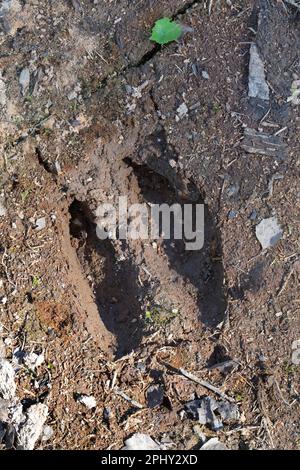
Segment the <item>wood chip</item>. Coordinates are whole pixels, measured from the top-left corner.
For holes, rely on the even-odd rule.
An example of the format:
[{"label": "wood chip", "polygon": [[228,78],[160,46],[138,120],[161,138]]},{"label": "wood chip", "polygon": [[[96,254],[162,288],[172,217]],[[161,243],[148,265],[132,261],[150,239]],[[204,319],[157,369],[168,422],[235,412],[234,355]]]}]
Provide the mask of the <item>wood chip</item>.
[{"label": "wood chip", "polygon": [[269,135],[255,130],[250,128],[245,128],[244,135],[244,139],[241,144],[241,146],[245,151],[249,153],[270,156],[282,159],[286,158],[287,152],[287,145],[282,142],[280,135]]}]

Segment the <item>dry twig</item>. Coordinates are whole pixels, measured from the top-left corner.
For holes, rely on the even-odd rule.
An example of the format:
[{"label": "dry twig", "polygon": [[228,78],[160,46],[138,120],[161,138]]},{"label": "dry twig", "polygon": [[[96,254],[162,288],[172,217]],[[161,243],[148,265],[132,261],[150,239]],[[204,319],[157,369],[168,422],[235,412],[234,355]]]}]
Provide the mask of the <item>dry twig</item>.
[{"label": "dry twig", "polygon": [[164,365],[175,372],[180,374],[192,381],[213,392],[217,395],[226,400],[232,403],[236,402],[235,401],[234,399],[228,396],[224,393],[218,388],[206,381],[200,379],[193,374],[189,372],[182,368],[178,369],[177,369],[166,363],[164,363]]},{"label": "dry twig", "polygon": [[137,408],[141,409],[145,408],[144,405],[141,404],[133,399],[130,398],[126,393],[121,390],[117,388],[115,388],[114,391],[115,394],[119,396],[120,396],[127,401],[132,405]]}]

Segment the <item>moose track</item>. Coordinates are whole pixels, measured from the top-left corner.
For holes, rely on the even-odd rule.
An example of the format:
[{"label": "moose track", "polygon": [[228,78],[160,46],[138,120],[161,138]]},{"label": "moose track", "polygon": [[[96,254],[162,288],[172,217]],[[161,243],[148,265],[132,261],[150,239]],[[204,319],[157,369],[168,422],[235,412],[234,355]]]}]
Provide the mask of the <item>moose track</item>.
[{"label": "moose track", "polygon": [[[84,276],[88,280],[98,312],[105,329],[115,337],[114,353],[116,357],[121,357],[138,348],[144,336],[148,336],[156,329],[163,331],[164,342],[168,337],[175,341],[187,339],[192,332],[204,327],[213,328],[224,319],[226,303],[220,241],[219,235],[207,206],[205,206],[205,240],[203,248],[190,251],[186,250],[184,240],[176,240],[172,231],[170,240],[154,239],[100,240],[97,235],[96,225],[97,221],[96,214],[98,205],[111,202],[118,208],[120,195],[127,198],[127,204],[145,204],[149,208],[156,204],[178,204],[184,214],[184,204],[189,204],[195,213],[197,204],[204,203],[198,188],[191,181],[169,168],[167,173],[162,167],[155,170],[146,163],[137,164],[137,155],[132,155],[118,159],[112,158],[103,158],[103,154],[99,160],[94,160],[94,166],[86,169],[86,174],[93,174],[93,190],[83,196],[82,191],[78,186],[72,190],[77,193],[69,207],[71,244],[75,248]],[[152,146],[160,152],[171,152],[163,136],[163,131],[151,136]]]}]

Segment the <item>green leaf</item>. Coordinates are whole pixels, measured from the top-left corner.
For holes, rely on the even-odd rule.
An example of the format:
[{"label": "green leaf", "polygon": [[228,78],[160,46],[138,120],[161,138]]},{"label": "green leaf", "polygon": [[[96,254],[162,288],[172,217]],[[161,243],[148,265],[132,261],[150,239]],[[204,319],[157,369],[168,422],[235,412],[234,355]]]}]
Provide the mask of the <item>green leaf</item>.
[{"label": "green leaf", "polygon": [[182,27],[178,24],[168,18],[161,18],[163,19],[157,20],[152,30],[152,34],[150,40],[162,45],[177,40],[181,36],[182,32]]}]

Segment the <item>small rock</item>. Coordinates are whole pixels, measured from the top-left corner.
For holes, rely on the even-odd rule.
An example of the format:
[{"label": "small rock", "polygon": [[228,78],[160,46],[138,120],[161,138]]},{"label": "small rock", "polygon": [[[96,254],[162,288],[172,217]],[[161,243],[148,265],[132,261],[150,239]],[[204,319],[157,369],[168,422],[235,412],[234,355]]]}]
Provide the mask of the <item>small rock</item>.
[{"label": "small rock", "polygon": [[292,358],[291,359],[293,364],[295,365],[299,365],[300,363],[300,339],[298,340],[293,341],[292,346],[292,350],[293,350],[292,354]]},{"label": "small rock", "polygon": [[299,365],[300,363],[300,349],[296,349],[298,350],[294,350],[292,354],[292,359],[291,359],[293,364],[295,365]]},{"label": "small rock", "polygon": [[67,96],[69,101],[71,101],[77,98],[77,94],[76,91],[71,91]]},{"label": "small rock", "polygon": [[81,91],[81,86],[78,82],[77,86],[76,84],[74,90],[70,91],[67,96],[69,101],[71,101],[78,98],[78,96]]},{"label": "small rock", "polygon": [[5,358],[6,351],[5,350],[5,345],[1,337],[0,340],[0,359],[3,358]]},{"label": "small rock", "polygon": [[236,211],[230,210],[227,216],[229,220],[231,220],[237,217],[238,213]]},{"label": "small rock", "polygon": [[33,371],[38,367],[44,363],[45,358],[43,353],[39,354],[37,354],[33,352],[24,355],[23,361],[24,363],[29,369]]},{"label": "small rock", "polygon": [[205,397],[205,398],[201,400],[197,409],[199,422],[204,425],[209,424],[212,430],[217,431],[223,428],[223,425],[220,419],[216,416],[214,412],[219,408],[215,400],[209,397]]},{"label": "small rock", "polygon": [[210,78],[210,76],[207,71],[203,70],[202,73],[202,78],[206,80],[209,80]]},{"label": "small rock", "polygon": [[146,371],[146,366],[144,362],[139,361],[136,365],[137,370],[138,370],[143,373]]},{"label": "small rock", "polygon": [[52,426],[46,425],[43,427],[43,431],[42,435],[41,440],[45,442],[49,440],[53,437],[54,433]]},{"label": "small rock", "polygon": [[0,358],[0,397],[6,400],[11,400],[15,397],[16,389],[15,378],[15,374],[14,370],[12,366],[7,360],[3,359]]},{"label": "small rock", "polygon": [[26,416],[23,413],[23,408],[22,404],[15,399],[14,401],[10,401],[9,408],[9,420],[10,424],[14,425],[16,428],[20,426],[20,424],[24,422],[26,420]]},{"label": "small rock", "polygon": [[160,450],[160,446],[149,436],[145,434],[139,433],[135,433],[133,436],[125,441],[125,446],[122,450]]},{"label": "small rock", "polygon": [[0,198],[0,217],[2,217],[6,216],[7,212],[7,210],[5,206],[3,201]]},{"label": "small rock", "polygon": [[6,86],[4,80],[2,78],[2,74],[0,70],[0,107],[5,107],[7,102],[6,91]]},{"label": "small rock", "polygon": [[147,399],[148,407],[151,408],[156,408],[154,407],[159,406],[163,403],[164,395],[164,390],[162,386],[160,385],[152,385],[148,388],[147,393]]},{"label": "small rock", "polygon": [[184,103],[182,103],[177,109],[177,116],[179,120],[185,117],[188,113],[188,108],[186,104]]},{"label": "small rock", "polygon": [[200,450],[227,450],[226,446],[216,438],[211,438],[213,439],[210,439],[202,446]]},{"label": "small rock", "polygon": [[239,410],[237,405],[224,400],[218,403],[218,412],[221,416],[222,420],[227,423],[231,422],[235,422],[239,420],[240,415]]},{"label": "small rock", "polygon": [[46,218],[44,217],[37,219],[35,223],[35,227],[36,231],[40,231],[44,229],[46,226]]},{"label": "small rock", "polygon": [[238,183],[234,183],[227,188],[226,193],[229,198],[233,197],[233,196],[237,195],[240,189],[240,185]]},{"label": "small rock", "polygon": [[29,87],[30,81],[30,72],[28,68],[24,68],[21,72],[19,78],[19,82],[21,89],[22,94],[23,96],[26,94]]},{"label": "small rock", "polygon": [[59,162],[57,160],[54,164],[56,174],[59,175],[62,173],[61,166]]},{"label": "small rock", "polygon": [[131,93],[133,97],[138,99],[142,98],[142,91],[148,86],[149,82],[147,81],[146,81],[139,86],[137,87],[131,87]]},{"label": "small rock", "polygon": [[81,4],[79,0],[71,0],[73,6],[76,12],[82,12],[82,8]]},{"label": "small rock", "polygon": [[85,406],[89,409],[92,409],[96,407],[97,405],[96,399],[92,396],[84,395],[80,395],[77,400],[77,401]]},{"label": "small rock", "polygon": [[275,246],[282,237],[283,232],[278,222],[276,217],[272,217],[267,219],[263,219],[256,227],[256,236],[261,245],[263,250],[271,247]]},{"label": "small rock", "polygon": [[238,421],[240,416],[238,406],[227,401],[226,400],[218,401],[210,397],[205,397],[200,399],[196,399],[185,404],[185,408],[189,417],[193,419],[197,419],[201,425],[209,425],[213,431],[218,431],[223,428],[222,420],[225,422],[231,422]]},{"label": "small rock", "polygon": [[261,59],[256,45],[252,44],[250,48],[250,53],[249,76],[249,90],[248,95],[253,98],[257,98],[268,101],[269,99],[269,88],[266,80],[263,61]]},{"label": "small rock", "polygon": [[20,0],[2,0],[0,3],[0,31],[13,36],[16,33],[17,29],[24,25],[21,20],[20,15],[22,9],[22,5]]},{"label": "small rock", "polygon": [[[0,423],[3,422],[7,422],[9,417],[9,404],[10,402],[11,401],[0,398]],[[0,441],[1,443],[1,439]]]},{"label": "small rock", "polygon": [[33,450],[36,443],[41,436],[43,432],[44,425],[46,421],[48,414],[48,407],[43,404],[39,403],[31,406],[26,413],[26,420],[24,424],[22,424],[17,434],[17,449],[22,450]]}]

